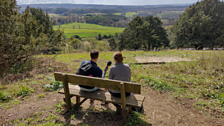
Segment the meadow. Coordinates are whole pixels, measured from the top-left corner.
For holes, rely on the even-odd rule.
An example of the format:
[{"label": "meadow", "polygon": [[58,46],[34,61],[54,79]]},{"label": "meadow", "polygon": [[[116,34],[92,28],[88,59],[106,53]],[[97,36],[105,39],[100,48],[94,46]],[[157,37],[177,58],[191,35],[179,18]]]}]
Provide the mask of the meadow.
[{"label": "meadow", "polygon": [[[72,22],[74,23],[65,24],[61,25],[59,29],[59,27],[58,25],[57,25],[53,27],[55,31],[56,30],[58,29],[64,30],[64,34],[65,34],[67,38],[69,38],[74,35],[79,35],[81,37],[94,37],[98,35],[98,34],[105,35],[111,35],[109,34],[113,35],[117,33],[121,33],[124,29],[124,28],[111,27],[98,25],[94,24],[80,23]],[[75,26],[75,29],[73,29],[73,26]],[[79,27],[80,25],[80,29]]]},{"label": "meadow", "polygon": [[126,17],[133,17],[133,15],[137,15],[139,13],[133,12],[127,12],[126,15]]},{"label": "meadow", "polygon": [[[154,90],[163,94],[173,97],[172,104],[190,105],[199,110],[214,118],[218,118],[222,119],[224,116],[224,51],[194,51],[172,50],[165,51],[160,51],[156,52],[152,51],[124,51],[122,52],[125,57],[124,63],[129,64],[131,69],[131,81],[139,83],[142,85],[142,93],[148,97],[145,92],[150,92]],[[89,60],[89,53],[85,52],[79,52],[79,53],[48,55],[37,55],[37,63],[34,64],[35,70],[30,72],[30,77],[10,82],[6,85],[0,85],[0,108],[6,110],[10,109],[17,105],[23,105],[24,100],[30,102],[39,102],[35,105],[42,104],[41,100],[45,100],[53,96],[56,96],[56,90],[61,88],[62,83],[56,82],[53,77],[53,72],[55,71],[69,73],[75,73],[83,60]],[[9,124],[13,125],[30,123],[31,124],[39,124],[43,123],[47,125],[54,125],[53,121],[63,118],[61,114],[63,110],[64,102],[56,103],[50,103],[46,102],[52,106],[49,108],[45,108],[41,111],[37,113],[37,112],[26,118],[13,120]],[[100,112],[100,116],[104,115],[106,112],[110,119],[119,117],[112,111],[104,110],[99,110],[95,108],[87,109],[85,106],[82,110],[74,111],[73,115],[69,118],[76,121],[85,116],[82,123],[90,119],[97,118],[93,111]],[[114,52],[100,52],[98,63],[98,66],[103,69],[108,61],[112,61],[114,66],[114,62],[112,57]],[[155,59],[175,59],[177,58],[181,61],[170,60],[172,61],[165,64],[135,64],[136,62],[143,61],[151,61]],[[141,125],[144,119],[142,114],[138,114],[131,117],[129,117]],[[39,99],[36,101],[31,99],[35,96]],[[89,113],[89,116],[84,113],[91,111],[94,113]],[[131,121],[126,124],[135,125]],[[47,96],[46,92],[51,92]],[[57,100],[62,101],[61,97]],[[105,77],[108,78],[108,72]],[[151,118],[150,112],[148,118]],[[66,124],[63,121],[61,125]],[[44,68],[40,66],[44,64]],[[39,72],[42,68],[43,72]],[[157,123],[161,123],[159,119]],[[99,120],[103,121],[104,118]],[[49,60],[51,62],[45,62]],[[175,111],[180,111],[176,109]]]},{"label": "meadow", "polygon": [[112,13],[115,15],[121,15],[123,13]]},{"label": "meadow", "polygon": [[[194,51],[178,51],[170,51],[148,52],[140,51],[134,52],[124,51],[123,54],[126,58],[125,58],[124,62],[130,65],[132,72],[132,82],[140,83],[144,86],[148,86],[160,92],[166,92],[173,91],[175,97],[196,98],[201,99],[201,103],[194,103],[197,105],[199,104],[199,107],[209,107],[213,108],[214,106],[220,108],[224,107],[224,51],[204,51],[200,52]],[[61,62],[68,64],[70,69],[77,70],[82,60],[89,60],[89,53],[77,53],[75,54],[64,54],[56,56],[56,61]],[[153,60],[153,58],[162,59],[168,58],[171,59],[179,58],[180,60],[183,59],[183,61],[175,62],[170,61],[165,64],[157,65],[135,65],[134,63],[138,62],[137,59],[144,59]],[[98,63],[101,68],[104,68],[108,60],[112,61],[113,52],[102,52],[100,54],[99,63]],[[54,57],[52,56],[42,56],[45,57]]]}]

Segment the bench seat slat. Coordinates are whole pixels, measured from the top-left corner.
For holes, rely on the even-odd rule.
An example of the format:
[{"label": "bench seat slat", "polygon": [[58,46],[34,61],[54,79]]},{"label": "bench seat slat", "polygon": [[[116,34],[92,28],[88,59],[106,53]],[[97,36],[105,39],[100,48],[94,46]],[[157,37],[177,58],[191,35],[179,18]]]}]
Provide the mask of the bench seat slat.
[{"label": "bench seat slat", "polygon": [[[121,104],[121,98],[117,98],[113,96],[107,91],[103,90],[99,90],[94,92],[89,93],[87,92],[81,91],[79,86],[77,85],[69,85],[69,89],[71,97],[72,96],[78,96],[82,97],[87,98],[98,100],[112,103]],[[144,96],[139,95],[135,94],[137,95],[131,95],[127,97],[126,98],[126,105],[129,106],[138,107],[140,108],[143,103],[143,102],[145,98]],[[62,89],[57,93],[64,94],[64,90]]]}]

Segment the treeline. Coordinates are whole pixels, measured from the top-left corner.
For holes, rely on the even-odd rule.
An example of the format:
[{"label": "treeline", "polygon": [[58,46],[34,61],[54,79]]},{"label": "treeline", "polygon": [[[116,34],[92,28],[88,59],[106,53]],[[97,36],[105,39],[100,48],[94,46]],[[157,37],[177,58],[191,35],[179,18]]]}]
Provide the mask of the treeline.
[{"label": "treeline", "polygon": [[45,13],[40,9],[35,9],[27,7],[25,11],[22,14],[18,12],[18,8],[16,4],[16,0],[5,0],[0,2],[0,45],[0,78],[4,76],[11,70],[17,70],[22,66],[28,61],[30,61],[31,57],[34,55],[44,51],[45,50],[54,48],[60,46],[61,38],[64,32],[58,31],[54,31],[52,28],[53,23],[51,22],[47,13]]},{"label": "treeline", "polygon": [[180,18],[170,30],[169,37],[171,41],[170,45],[174,48],[180,48],[193,47],[197,49],[202,49],[205,47],[210,47],[208,48],[212,49],[215,47],[223,47],[224,45],[224,24],[223,26],[224,18],[224,12],[223,14],[224,6],[224,2],[219,0],[202,0],[202,1],[192,5],[188,8],[186,10],[181,16],[180,14]]},{"label": "treeline", "polygon": [[106,14],[115,13],[122,12],[121,10],[111,9],[75,9],[59,8],[49,8],[44,10],[48,11],[50,13],[61,14],[65,16],[67,16],[73,14],[80,14],[95,13],[108,13]]},{"label": "treeline", "polygon": [[93,15],[85,16],[85,18],[84,18],[86,23],[97,24],[105,26],[121,27],[125,27],[126,26],[128,22],[126,20],[128,19],[124,16],[116,15],[108,14],[110,15]]},{"label": "treeline", "polygon": [[169,46],[169,43],[168,36],[165,29],[162,26],[163,23],[161,21],[158,17],[149,16],[145,17],[141,17],[137,16],[129,23],[125,29],[119,36],[119,41],[118,46],[119,50],[127,49],[132,50],[139,50],[137,49],[150,50],[160,48],[165,48]]},{"label": "treeline", "polygon": [[128,24],[129,20],[128,21],[127,17],[119,15],[112,15],[110,14],[106,15],[108,14],[90,15],[90,14],[86,16],[78,15],[63,16],[55,17],[54,16],[52,17],[51,18],[52,21],[55,21],[55,24],[58,25],[70,23],[74,22],[83,23],[88,23],[101,25],[105,26],[120,27],[124,27]]}]

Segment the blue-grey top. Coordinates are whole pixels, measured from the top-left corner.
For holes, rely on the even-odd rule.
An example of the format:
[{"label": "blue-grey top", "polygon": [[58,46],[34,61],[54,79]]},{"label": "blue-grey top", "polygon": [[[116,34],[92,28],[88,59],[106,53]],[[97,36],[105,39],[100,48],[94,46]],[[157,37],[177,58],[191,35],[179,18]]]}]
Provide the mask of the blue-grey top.
[{"label": "blue-grey top", "polygon": [[[109,77],[109,79],[124,81],[130,82],[131,76],[131,72],[130,68],[128,64],[124,64],[123,62],[119,63],[116,63],[115,65],[110,68]],[[120,91],[111,90],[111,92],[116,93],[120,93]]]}]

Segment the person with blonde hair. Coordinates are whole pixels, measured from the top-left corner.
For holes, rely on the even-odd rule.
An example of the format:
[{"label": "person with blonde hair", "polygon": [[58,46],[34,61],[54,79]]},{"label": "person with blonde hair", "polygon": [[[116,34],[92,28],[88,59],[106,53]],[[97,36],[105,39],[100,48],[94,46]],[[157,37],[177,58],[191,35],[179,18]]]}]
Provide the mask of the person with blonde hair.
[{"label": "person with blonde hair", "polygon": [[[113,58],[115,62],[115,65],[110,68],[109,77],[109,79],[117,80],[121,81],[125,81],[130,82],[131,76],[131,72],[130,68],[128,64],[124,64],[123,61],[124,58],[121,52],[116,52],[115,54],[114,52]],[[112,96],[119,97],[121,97],[121,92],[119,91],[108,89],[108,90]],[[126,97],[130,95],[131,94],[127,92],[125,93]]]}]

